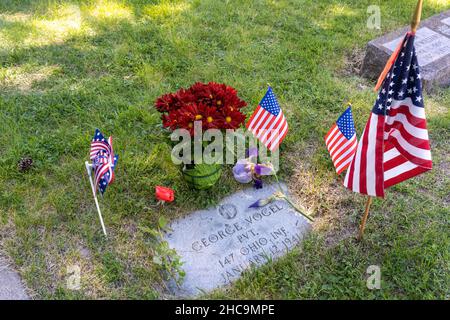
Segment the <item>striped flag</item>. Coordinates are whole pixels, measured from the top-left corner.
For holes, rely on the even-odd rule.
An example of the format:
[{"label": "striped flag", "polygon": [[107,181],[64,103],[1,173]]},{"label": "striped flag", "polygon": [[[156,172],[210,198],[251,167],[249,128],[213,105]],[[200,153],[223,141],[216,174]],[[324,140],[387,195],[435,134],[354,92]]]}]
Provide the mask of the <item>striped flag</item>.
[{"label": "striped flag", "polygon": [[278,147],[285,137],[288,131],[288,124],[273,92],[271,87],[269,86],[268,90],[249,120],[246,125],[247,129],[251,131],[270,151],[274,151]]},{"label": "striped flag", "polygon": [[387,188],[431,169],[432,165],[431,155],[422,94],[421,76],[414,46],[414,34],[408,33],[405,37],[394,61],[386,76],[359,143],[354,157],[345,178],[344,185],[352,191],[373,196],[384,197],[384,190]]},{"label": "striped flag", "polygon": [[112,137],[110,137],[106,140],[100,131],[97,128],[95,134],[91,142],[90,154],[90,158],[92,161],[92,165],[94,173],[94,185],[96,186],[95,191],[99,190],[103,194],[109,184],[113,183],[115,175],[114,174],[114,170],[118,160],[118,156],[114,154],[112,143]]},{"label": "striped flag", "polygon": [[325,136],[325,142],[338,175],[346,169],[347,169],[356,150],[357,141],[353,118],[350,105],[333,125]]}]

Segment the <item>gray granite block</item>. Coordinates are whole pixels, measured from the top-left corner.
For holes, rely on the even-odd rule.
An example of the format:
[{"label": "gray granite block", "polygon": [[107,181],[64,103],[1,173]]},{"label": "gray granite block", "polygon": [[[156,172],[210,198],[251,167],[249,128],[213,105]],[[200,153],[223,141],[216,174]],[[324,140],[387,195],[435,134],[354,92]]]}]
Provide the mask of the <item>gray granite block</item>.
[{"label": "gray granite block", "polygon": [[309,221],[297,212],[285,201],[276,201],[261,208],[249,208],[250,205],[259,199],[267,197],[277,190],[273,184],[257,191],[251,188],[238,192],[226,198],[217,207],[194,212],[181,219],[174,221],[170,224],[171,231],[164,236],[169,245],[175,249],[184,263],[183,268],[186,273],[185,279],[181,286],[177,287],[174,283],[169,284],[173,294],[177,296],[194,296],[203,292],[207,292],[219,287],[227,285],[239,278],[242,272],[250,267],[256,267],[285,254],[300,242],[310,227]]},{"label": "gray granite block", "polygon": [[29,298],[28,294],[27,294],[24,286],[21,281],[20,276],[8,265],[6,260],[0,257],[0,300],[28,300]]},{"label": "gray granite block", "polygon": [[[450,87],[450,9],[421,22],[419,29],[417,30],[415,44],[424,87],[429,92],[438,87]],[[369,42],[366,49],[366,53],[361,70],[361,75],[371,79],[376,79],[382,71],[388,59],[406,33],[411,29],[408,26],[376,39]]]}]

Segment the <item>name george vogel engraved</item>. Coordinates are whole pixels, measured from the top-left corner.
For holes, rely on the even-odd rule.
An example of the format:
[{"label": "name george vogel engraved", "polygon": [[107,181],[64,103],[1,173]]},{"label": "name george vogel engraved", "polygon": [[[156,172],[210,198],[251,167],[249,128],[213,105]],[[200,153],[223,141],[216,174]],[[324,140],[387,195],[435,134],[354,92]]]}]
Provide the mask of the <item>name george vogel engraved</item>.
[{"label": "name george vogel engraved", "polygon": [[[202,249],[214,244],[221,240],[225,239],[236,234],[237,232],[241,231],[264,218],[269,216],[283,209],[283,205],[275,203],[264,208],[256,212],[251,215],[244,218],[242,222],[237,222],[230,224],[225,224],[224,228],[215,232],[192,243],[192,249],[195,251],[201,251]],[[242,243],[244,241],[256,236],[255,232],[253,230],[249,230],[249,232],[246,232],[237,236],[238,241]]]},{"label": "name george vogel engraved", "polygon": [[240,277],[243,271],[252,266],[258,266],[285,254],[300,242],[310,227],[309,222],[303,217],[299,215],[284,201],[276,201],[262,208],[248,208],[256,200],[270,196],[277,189],[269,185],[258,191],[250,189],[233,194],[222,201],[217,207],[194,212],[181,219],[172,222],[170,226],[172,230],[165,238],[171,248],[175,249],[181,258],[186,276],[181,286],[169,285],[175,295],[182,296],[192,296],[230,283]]}]

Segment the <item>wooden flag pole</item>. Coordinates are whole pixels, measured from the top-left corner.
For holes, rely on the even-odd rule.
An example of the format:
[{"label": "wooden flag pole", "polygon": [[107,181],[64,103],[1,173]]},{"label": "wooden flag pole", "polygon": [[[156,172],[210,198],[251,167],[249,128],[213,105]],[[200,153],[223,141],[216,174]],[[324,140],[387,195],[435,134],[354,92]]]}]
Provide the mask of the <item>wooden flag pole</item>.
[{"label": "wooden flag pole", "polygon": [[418,0],[417,6],[411,21],[411,32],[414,33],[415,33],[419,25],[421,20],[421,16],[423,4],[423,0]]},{"label": "wooden flag pole", "polygon": [[95,202],[99,217],[103,232],[105,236],[106,237],[107,237],[107,233],[106,230],[102,216],[99,205],[95,190],[95,187],[92,178],[92,165],[90,164],[86,161],[85,164],[92,190]]},{"label": "wooden flag pole", "polygon": [[364,233],[365,227],[369,212],[370,206],[372,202],[372,197],[370,196],[369,195],[366,203],[365,210],[360,226],[358,238],[360,240],[362,240]]}]

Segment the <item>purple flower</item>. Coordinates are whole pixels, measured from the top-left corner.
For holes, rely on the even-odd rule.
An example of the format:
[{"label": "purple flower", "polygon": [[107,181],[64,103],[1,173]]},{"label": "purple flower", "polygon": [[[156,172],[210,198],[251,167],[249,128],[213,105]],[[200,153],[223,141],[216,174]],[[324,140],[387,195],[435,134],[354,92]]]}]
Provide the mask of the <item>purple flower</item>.
[{"label": "purple flower", "polygon": [[233,173],[234,177],[238,182],[243,183],[248,183],[252,181],[254,182],[254,187],[257,189],[261,189],[263,185],[263,180],[262,182],[261,176],[270,175],[274,173],[272,165],[268,164],[257,164],[258,153],[258,149],[254,147],[255,148],[249,148],[246,152],[247,158],[243,159],[239,159],[233,168]]},{"label": "purple flower", "polygon": [[248,183],[252,181],[252,166],[251,168],[252,163],[251,163],[246,159],[239,159],[233,169],[233,173],[234,177],[238,182],[243,183]]},{"label": "purple flower", "polygon": [[269,197],[260,199],[249,206],[249,208],[254,208],[263,207],[272,202],[276,200],[282,199],[284,196],[285,195],[279,192],[275,192],[270,196]]},{"label": "purple flower", "polygon": [[265,206],[268,202],[267,199],[259,199],[259,200],[250,205],[249,208],[257,208]]},{"label": "purple flower", "polygon": [[269,197],[260,199],[249,206],[249,208],[254,208],[263,207],[272,202],[276,200],[284,199],[285,197],[285,195],[280,191],[276,191],[270,196]]},{"label": "purple flower", "polygon": [[260,164],[256,164],[254,168],[255,173],[258,175],[262,176],[267,175],[271,175],[273,172],[273,168],[269,165]]},{"label": "purple flower", "polygon": [[261,189],[263,187],[263,183],[262,179],[258,178],[255,178],[253,179],[254,183],[254,188],[257,189]]}]

